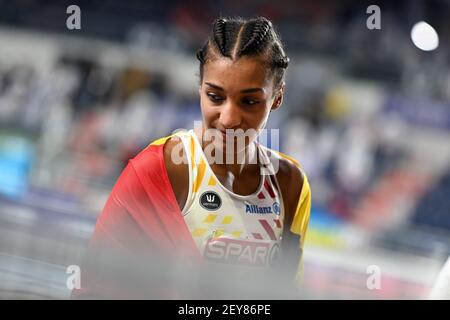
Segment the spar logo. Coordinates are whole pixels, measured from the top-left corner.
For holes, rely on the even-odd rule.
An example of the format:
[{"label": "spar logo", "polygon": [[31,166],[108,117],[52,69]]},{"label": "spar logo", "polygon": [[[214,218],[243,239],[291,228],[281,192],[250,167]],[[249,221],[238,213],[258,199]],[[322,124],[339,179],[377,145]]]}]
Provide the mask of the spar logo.
[{"label": "spar logo", "polygon": [[215,210],[219,209],[222,203],[221,199],[217,193],[210,191],[206,192],[204,192],[201,196],[199,201],[201,206],[205,209],[208,210]]},{"label": "spar logo", "polygon": [[278,215],[280,214],[280,207],[278,203],[279,202],[275,202],[270,206],[260,206],[253,204],[246,204],[246,213],[255,214],[270,214],[274,213]]},{"label": "spar logo", "polygon": [[225,238],[217,238],[213,239],[209,239],[205,246],[204,257],[206,260],[223,263],[247,266],[256,266],[261,267],[274,264],[272,263],[280,257],[280,248],[278,244],[270,241],[249,241]]}]

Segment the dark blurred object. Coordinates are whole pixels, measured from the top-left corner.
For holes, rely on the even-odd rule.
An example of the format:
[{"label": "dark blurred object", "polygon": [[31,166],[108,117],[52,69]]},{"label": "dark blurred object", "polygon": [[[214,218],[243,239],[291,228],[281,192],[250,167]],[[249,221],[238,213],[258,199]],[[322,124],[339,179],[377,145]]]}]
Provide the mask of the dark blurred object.
[{"label": "dark blurred object", "polygon": [[450,232],[450,171],[443,175],[435,185],[419,202],[413,214],[412,222],[420,226],[427,226],[440,229],[445,229]]}]

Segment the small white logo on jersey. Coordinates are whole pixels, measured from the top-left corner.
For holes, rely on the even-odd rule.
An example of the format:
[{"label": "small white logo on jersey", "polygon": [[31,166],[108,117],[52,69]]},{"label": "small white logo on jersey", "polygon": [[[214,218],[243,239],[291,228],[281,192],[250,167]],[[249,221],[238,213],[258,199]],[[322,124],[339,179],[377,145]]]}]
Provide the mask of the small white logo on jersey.
[{"label": "small white logo on jersey", "polygon": [[222,202],[221,199],[217,193],[210,191],[206,192],[204,192],[201,196],[199,201],[201,206],[205,209],[208,210],[216,210],[220,208]]}]

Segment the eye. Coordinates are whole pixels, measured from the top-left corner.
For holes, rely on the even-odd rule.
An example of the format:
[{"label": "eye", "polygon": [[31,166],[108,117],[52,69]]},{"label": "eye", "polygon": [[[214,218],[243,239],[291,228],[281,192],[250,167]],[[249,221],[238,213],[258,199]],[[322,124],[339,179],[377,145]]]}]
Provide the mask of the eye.
[{"label": "eye", "polygon": [[252,99],[244,99],[243,98],[242,103],[249,106],[257,105],[256,104],[260,103],[260,101]]},{"label": "eye", "polygon": [[207,93],[207,95],[212,102],[216,102],[216,103],[221,101],[226,100],[220,96],[213,93]]}]

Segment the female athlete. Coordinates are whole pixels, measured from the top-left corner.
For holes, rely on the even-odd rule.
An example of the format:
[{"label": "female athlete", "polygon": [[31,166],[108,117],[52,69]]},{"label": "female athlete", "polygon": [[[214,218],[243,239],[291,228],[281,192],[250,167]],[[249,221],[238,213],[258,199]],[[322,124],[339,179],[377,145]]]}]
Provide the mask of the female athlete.
[{"label": "female athlete", "polygon": [[[279,152],[265,147],[258,142],[258,136],[264,129],[270,114],[281,107],[285,88],[285,74],[289,60],[271,23],[267,18],[259,17],[254,19],[220,18],[214,22],[212,33],[197,54],[200,72],[199,94],[202,117],[201,125],[190,130],[182,130],[153,142],[130,161],[117,181],[98,220],[90,245],[90,254],[99,257],[106,247],[129,256],[145,252],[155,261],[156,252],[170,253],[187,261],[191,259],[215,265],[236,266],[247,268],[267,268],[283,265],[293,282],[298,278],[301,262],[301,254],[309,219],[311,200],[310,188],[305,174],[295,160]],[[105,290],[98,271],[85,270],[83,282],[83,267],[81,273],[81,288],[74,292],[75,296]]]}]

